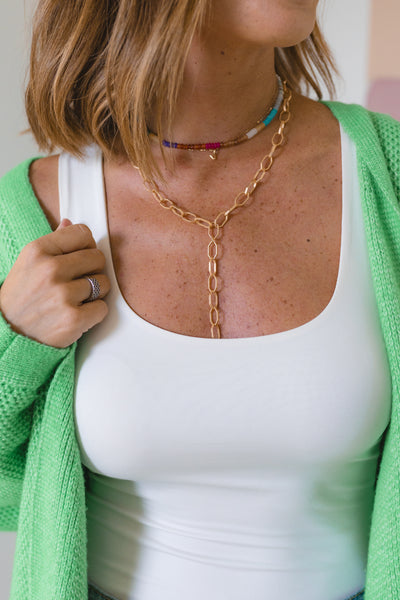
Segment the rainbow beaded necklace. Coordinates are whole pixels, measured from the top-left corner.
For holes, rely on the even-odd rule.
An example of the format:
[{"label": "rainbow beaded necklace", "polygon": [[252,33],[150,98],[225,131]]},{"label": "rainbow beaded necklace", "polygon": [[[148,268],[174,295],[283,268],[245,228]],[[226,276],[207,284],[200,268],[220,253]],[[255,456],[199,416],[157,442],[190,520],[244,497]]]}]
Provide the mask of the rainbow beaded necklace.
[{"label": "rainbow beaded necklace", "polygon": [[[268,125],[269,125],[277,114],[283,100],[283,85],[280,77],[276,74],[278,90],[275,101],[272,107],[269,108],[265,117],[257,122],[255,126],[243,134],[231,140],[224,142],[212,142],[188,144],[173,142],[164,139],[161,143],[165,147],[174,149],[178,149],[194,151],[208,151],[211,159],[215,160],[220,149],[231,147],[244,142],[252,138],[263,130]],[[158,136],[149,130],[149,137],[158,141]]]}]

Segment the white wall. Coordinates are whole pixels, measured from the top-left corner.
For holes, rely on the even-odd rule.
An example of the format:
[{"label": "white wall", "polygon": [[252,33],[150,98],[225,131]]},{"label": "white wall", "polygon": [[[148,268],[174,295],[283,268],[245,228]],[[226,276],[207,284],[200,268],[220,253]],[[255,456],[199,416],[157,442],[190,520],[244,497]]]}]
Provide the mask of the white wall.
[{"label": "white wall", "polygon": [[19,135],[19,132],[27,127],[23,110],[23,84],[26,67],[27,42],[30,17],[34,0],[0,0],[0,79],[1,83],[0,106],[1,110],[0,127],[0,176],[23,159],[37,154],[37,149],[30,135]]},{"label": "white wall", "polygon": [[365,104],[367,96],[368,80],[368,43],[370,27],[371,0],[320,0],[320,13],[322,28],[328,42],[333,52],[343,80],[337,80],[337,99],[344,102]]},{"label": "white wall", "polygon": [[[1,87],[0,104],[1,109],[0,128],[0,176],[23,159],[37,154],[37,149],[30,136],[20,136],[19,132],[27,126],[23,114],[23,83],[26,61],[27,31],[29,27],[29,17],[35,0],[25,0],[25,16],[23,0],[1,0],[0,11],[0,74]],[[366,51],[369,26],[369,16],[370,0],[322,0],[321,10],[323,29],[333,49],[344,80],[338,84],[338,99],[348,102],[364,103],[366,97],[367,81],[367,56]],[[11,573],[11,565],[14,548],[14,534],[0,533],[0,599],[8,598]]]},{"label": "white wall", "polygon": [[[23,159],[38,153],[37,149],[30,135],[19,135],[26,126],[23,109],[23,84],[26,67],[26,62],[30,16],[35,0],[2,0],[0,11],[0,50],[2,59],[0,63],[0,79],[4,84],[1,95],[0,144],[0,176]],[[338,81],[338,99],[348,102],[364,103],[366,99],[367,85],[367,45],[369,25],[370,0],[320,0],[320,10],[324,30],[328,40],[333,48],[344,82]]]},{"label": "white wall", "polygon": [[12,566],[15,544],[15,533],[9,532],[0,532],[0,596],[3,600],[9,597],[10,590]]},{"label": "white wall", "polygon": [[[0,104],[0,176],[24,159],[37,153],[37,149],[31,137],[27,135],[22,136],[18,133],[27,126],[23,113],[23,82],[26,62],[27,48],[27,31],[34,0],[25,0],[25,7],[23,0],[0,0],[0,79],[1,83]],[[0,532],[0,596],[2,600],[9,597],[12,565],[15,543],[15,533],[8,533]]]}]

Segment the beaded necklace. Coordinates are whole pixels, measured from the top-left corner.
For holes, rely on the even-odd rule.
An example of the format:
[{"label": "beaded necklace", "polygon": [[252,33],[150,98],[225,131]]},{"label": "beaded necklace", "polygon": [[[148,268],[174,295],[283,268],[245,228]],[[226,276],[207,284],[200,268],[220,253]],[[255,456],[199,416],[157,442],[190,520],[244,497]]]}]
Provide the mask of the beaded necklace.
[{"label": "beaded necklace", "polygon": [[[283,99],[283,85],[280,77],[276,74],[278,91],[273,106],[269,108],[264,118],[259,120],[252,128],[234,139],[223,142],[215,142],[197,143],[189,144],[173,142],[164,139],[161,143],[165,147],[175,149],[180,149],[184,150],[209,152],[210,159],[216,160],[219,150],[237,145],[246,141],[252,138],[263,130],[274,118],[277,114]],[[158,136],[149,130],[149,138],[159,141]]]},{"label": "beaded necklace", "polygon": [[251,195],[263,180],[266,174],[271,168],[273,164],[276,150],[285,142],[284,129],[291,116],[290,109],[290,102],[293,94],[284,81],[283,86],[283,99],[279,117],[279,128],[272,136],[270,152],[263,157],[255,174],[244,190],[238,193],[234,199],[233,204],[226,210],[219,213],[213,221],[182,208],[172,200],[164,196],[157,184],[152,180],[146,178],[140,169],[136,167],[139,171],[145,187],[162,208],[170,211],[179,218],[188,223],[192,223],[207,229],[209,240],[207,248],[208,264],[208,301],[210,330],[211,338],[221,338],[221,329],[219,307],[220,279],[218,273],[218,244],[223,228],[232,216],[239,210],[246,205]]}]

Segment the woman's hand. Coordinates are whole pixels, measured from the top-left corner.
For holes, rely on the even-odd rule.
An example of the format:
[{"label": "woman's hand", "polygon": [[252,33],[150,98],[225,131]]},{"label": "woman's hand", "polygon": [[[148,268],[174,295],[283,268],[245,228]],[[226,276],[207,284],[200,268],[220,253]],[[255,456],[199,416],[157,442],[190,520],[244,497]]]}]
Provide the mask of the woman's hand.
[{"label": "woman's hand", "polygon": [[105,301],[98,299],[87,303],[83,303],[91,294],[91,283],[82,276],[95,274],[100,286],[100,299],[110,291],[110,283],[106,274],[100,274],[105,265],[105,256],[97,247],[89,228],[82,224],[73,224],[67,219],[63,219],[55,231],[28,243],[22,250],[0,289],[0,310],[14,331],[47,345],[64,348],[70,345],[81,337],[83,333],[103,320],[109,311]]}]

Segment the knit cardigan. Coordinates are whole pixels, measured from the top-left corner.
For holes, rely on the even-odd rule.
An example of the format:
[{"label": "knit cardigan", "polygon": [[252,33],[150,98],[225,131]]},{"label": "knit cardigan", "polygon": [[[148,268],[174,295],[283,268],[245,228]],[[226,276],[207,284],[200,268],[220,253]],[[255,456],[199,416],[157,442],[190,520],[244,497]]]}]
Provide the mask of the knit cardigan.
[{"label": "knit cardigan", "polygon": [[[85,493],[85,475],[75,434],[73,406],[75,351],[79,341],[64,349],[47,346],[14,332],[0,313],[0,530],[18,530],[10,600],[87,600],[87,575]],[[383,439],[371,525],[366,578],[366,600],[400,600],[400,236],[400,124],[387,116],[369,112],[360,106],[328,101],[327,105],[356,144],[358,171],[372,277],[391,372],[392,390],[392,406],[391,421]],[[21,250],[29,242],[52,231],[34,194],[29,181],[29,159],[0,180],[0,286]]]}]

